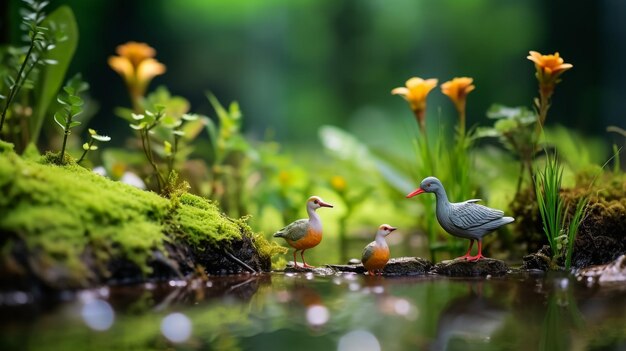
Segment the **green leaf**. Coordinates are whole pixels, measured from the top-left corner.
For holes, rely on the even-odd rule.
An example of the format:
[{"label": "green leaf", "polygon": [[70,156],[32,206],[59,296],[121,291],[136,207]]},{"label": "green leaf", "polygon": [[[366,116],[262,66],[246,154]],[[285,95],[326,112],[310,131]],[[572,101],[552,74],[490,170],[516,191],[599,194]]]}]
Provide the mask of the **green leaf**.
[{"label": "green leaf", "polygon": [[141,130],[146,128],[146,123],[144,122],[142,122],[138,124],[130,124],[130,127],[133,129],[137,130]]},{"label": "green leaf", "polygon": [[84,143],[82,146],[83,150],[89,150],[89,143]]},{"label": "green leaf", "polygon": [[92,135],[92,138],[99,141],[103,142],[107,142],[111,140],[111,137],[102,135],[100,135],[94,134],[96,135]]},{"label": "green leaf", "polygon": [[190,120],[182,126],[181,132],[182,132],[187,140],[194,140],[202,131],[206,121],[205,117],[200,119]]},{"label": "green leaf", "polygon": [[70,112],[72,116],[75,116],[82,112],[82,107],[80,106],[71,106],[70,108]]},{"label": "green leaf", "polygon": [[73,128],[82,124],[80,121],[72,121],[69,126],[69,128]]},{"label": "green leaf", "polygon": [[33,115],[30,121],[30,140],[35,141],[38,139],[44,119],[50,104],[53,100],[63,82],[66,72],[74,54],[78,41],[78,29],[74,15],[70,7],[64,5],[59,7],[54,11],[42,22],[42,26],[48,27],[50,23],[54,22],[58,28],[63,28],[67,40],[57,43],[57,47],[46,53],[44,59],[49,60],[56,60],[58,64],[44,66],[40,73],[40,80],[35,89],[35,102],[33,108]]},{"label": "green leaf", "polygon": [[83,99],[78,96],[74,95],[70,95],[68,101],[69,99],[70,104],[74,106],[82,106],[84,103]]},{"label": "green leaf", "polygon": [[98,149],[98,146],[96,145],[92,145],[90,148],[91,151],[94,151]]},{"label": "green leaf", "polygon": [[66,122],[65,121],[65,117],[61,111],[58,112],[54,114],[54,119],[57,124],[64,130],[65,130],[65,126]]}]

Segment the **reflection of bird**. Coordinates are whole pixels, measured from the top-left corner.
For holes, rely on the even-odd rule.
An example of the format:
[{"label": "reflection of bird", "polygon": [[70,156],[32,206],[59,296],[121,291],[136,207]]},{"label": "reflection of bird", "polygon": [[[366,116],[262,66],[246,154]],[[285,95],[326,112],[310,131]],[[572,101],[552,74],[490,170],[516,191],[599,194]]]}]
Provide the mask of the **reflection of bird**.
[{"label": "reflection of bird", "polygon": [[382,271],[389,259],[390,255],[389,247],[386,242],[385,237],[398,228],[383,224],[379,228],[376,234],[375,240],[366,246],[363,252],[361,261],[370,275],[374,275],[377,270],[382,276]]},{"label": "reflection of bird", "polygon": [[463,341],[464,349],[485,349],[486,344],[490,343],[490,338],[500,329],[504,326],[507,315],[506,310],[489,300],[472,293],[468,295],[464,296],[452,300],[441,313],[437,326],[437,333],[435,341],[431,348],[433,350],[445,350],[452,349],[452,345],[459,345],[458,341]]},{"label": "reflection of bird", "polygon": [[333,206],[323,201],[320,197],[312,196],[307,200],[307,212],[310,219],[300,219],[293,222],[280,230],[273,235],[275,237],[280,237],[285,239],[289,245],[295,248],[294,253],[294,264],[297,269],[298,266],[296,256],[297,251],[301,251],[301,255],[304,268],[314,267],[306,264],[303,254],[305,250],[309,249],[318,245],[322,239],[322,224],[320,219],[315,210],[321,207],[328,207],[332,208]]},{"label": "reflection of bird", "polygon": [[[504,217],[504,212],[477,204],[480,199],[473,199],[458,203],[449,203],[444,187],[441,182],[436,177],[427,177],[421,183],[419,188],[406,196],[408,198],[425,192],[430,193],[435,193],[436,199],[436,215],[439,223],[449,234],[470,240],[470,245],[466,255],[459,257],[473,261],[484,257],[482,254],[482,237],[503,225],[510,223],[514,221],[514,217]],[[469,255],[475,239],[478,241],[478,254],[474,256]]]}]

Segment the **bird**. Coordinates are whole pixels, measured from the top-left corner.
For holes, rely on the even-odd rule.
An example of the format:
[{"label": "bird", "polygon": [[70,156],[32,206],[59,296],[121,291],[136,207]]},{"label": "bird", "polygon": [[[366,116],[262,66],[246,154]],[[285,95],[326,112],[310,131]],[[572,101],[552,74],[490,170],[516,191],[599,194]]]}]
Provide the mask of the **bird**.
[{"label": "bird", "polygon": [[382,276],[382,270],[387,263],[390,257],[390,251],[385,239],[386,236],[397,229],[387,224],[380,225],[376,234],[375,240],[368,244],[363,250],[361,262],[370,275],[375,275],[377,271]]},{"label": "bird", "polygon": [[333,208],[333,205],[325,202],[318,196],[311,196],[307,201],[306,206],[309,219],[300,219],[293,222],[276,232],[272,237],[284,238],[289,245],[294,248],[294,264],[296,268],[299,268],[296,258],[296,253],[300,251],[304,268],[315,268],[306,263],[304,257],[304,251],[312,248],[318,245],[322,239],[322,223],[316,211],[319,208],[324,207]]},{"label": "bird", "polygon": [[[477,204],[481,199],[473,199],[457,203],[450,203],[447,197],[444,187],[439,179],[431,176],[424,179],[420,184],[419,188],[405,196],[408,198],[424,193],[434,193],[436,197],[436,216],[439,223],[445,231],[454,236],[470,240],[470,245],[466,254],[457,258],[461,258],[470,261],[476,261],[486,257],[482,255],[482,237],[502,226],[514,221],[514,217],[505,217],[503,211]],[[470,254],[474,241],[478,241],[478,254],[472,257]]]}]

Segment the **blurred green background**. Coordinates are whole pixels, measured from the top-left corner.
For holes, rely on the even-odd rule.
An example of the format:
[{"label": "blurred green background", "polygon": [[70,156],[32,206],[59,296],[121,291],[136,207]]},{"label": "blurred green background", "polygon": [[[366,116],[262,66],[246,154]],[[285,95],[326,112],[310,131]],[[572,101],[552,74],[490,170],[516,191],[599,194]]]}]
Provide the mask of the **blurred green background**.
[{"label": "blurred green background", "polygon": [[[61,4],[69,4],[76,14],[81,36],[78,49],[69,73],[81,72],[91,85],[91,94],[101,107],[91,125],[114,136],[114,142],[122,143],[120,136],[132,135],[124,121],[114,116],[113,107],[130,105],[121,78],[107,66],[107,58],[114,54],[116,46],[131,40],[147,42],[157,49],[157,59],[167,65],[167,73],[155,79],[150,87],[166,84],[172,92],[190,100],[194,112],[208,114],[212,112],[203,92],[211,90],[223,101],[239,100],[245,117],[244,127],[248,135],[263,139],[267,133],[280,142],[317,143],[317,128],[326,123],[346,128],[374,144],[397,139],[410,139],[411,134],[401,131],[414,122],[404,102],[388,93],[411,76],[438,78],[441,83],[456,76],[473,76],[477,89],[470,96],[468,104],[468,124],[487,124],[485,111],[494,102],[515,106],[529,105],[536,92],[533,65],[525,58],[529,50],[551,53],[558,51],[575,68],[566,74],[554,98],[549,124],[558,122],[587,133],[603,134],[607,125],[624,126],[622,101],[626,91],[623,81],[626,75],[622,65],[626,58],[626,3],[619,1],[547,1],[479,0],[472,1],[296,0],[235,0],[137,1],[115,0],[53,0],[49,11]],[[17,42],[17,0],[7,0],[2,6],[1,40]],[[452,105],[438,90],[429,97],[429,118],[454,117]],[[389,130],[361,128],[373,124]]]}]

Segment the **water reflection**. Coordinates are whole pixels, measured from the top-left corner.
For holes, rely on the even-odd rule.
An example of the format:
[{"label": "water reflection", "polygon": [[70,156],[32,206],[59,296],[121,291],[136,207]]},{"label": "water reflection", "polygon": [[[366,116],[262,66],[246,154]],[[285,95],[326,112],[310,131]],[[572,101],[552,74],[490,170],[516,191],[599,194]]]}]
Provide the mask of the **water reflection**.
[{"label": "water reflection", "polygon": [[81,317],[87,326],[94,330],[101,331],[108,330],[113,325],[115,313],[114,313],[113,309],[109,303],[100,299],[94,299],[86,302],[81,309]]},{"label": "water reflection", "polygon": [[192,322],[188,317],[181,313],[172,313],[163,318],[161,325],[161,331],[164,336],[170,341],[175,343],[179,343],[187,341],[190,337],[192,332]]},{"label": "water reflection", "polygon": [[380,351],[381,347],[379,342],[377,338],[370,332],[365,330],[355,330],[346,334],[339,339],[337,350],[340,351]]},{"label": "water reflection", "polygon": [[[565,276],[510,276],[485,280],[454,280],[428,277],[416,278],[369,277],[351,274],[321,277],[297,273],[290,275],[212,277],[198,281],[151,283],[133,287],[123,286],[82,292],[71,302],[44,310],[0,306],[0,350],[48,350],[52,344],[61,350],[106,350],[183,348],[187,350],[381,350],[390,351],[413,350],[535,350],[592,349],[615,350],[626,349],[625,321],[626,289],[589,288]],[[29,318],[23,316],[24,311],[34,311]]]},{"label": "water reflection", "polygon": [[458,349],[458,345],[471,346],[476,349],[483,349],[492,342],[492,338],[504,325],[509,312],[494,300],[484,296],[482,283],[468,284],[470,292],[466,295],[451,300],[441,313],[437,326],[437,332],[435,340],[432,347],[433,350],[439,350]]}]

